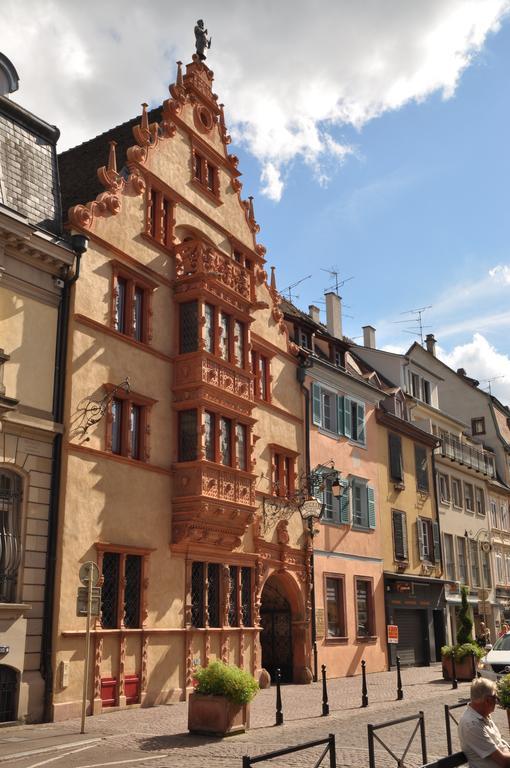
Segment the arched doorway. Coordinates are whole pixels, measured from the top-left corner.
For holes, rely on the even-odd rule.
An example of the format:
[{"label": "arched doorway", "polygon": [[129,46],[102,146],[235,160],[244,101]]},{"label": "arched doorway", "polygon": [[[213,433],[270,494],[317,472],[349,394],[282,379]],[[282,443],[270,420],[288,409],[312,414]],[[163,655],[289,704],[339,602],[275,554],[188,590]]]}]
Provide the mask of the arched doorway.
[{"label": "arched doorway", "polygon": [[271,576],[267,581],[262,591],[260,614],[261,630],[260,639],[262,654],[262,667],[268,671],[274,681],[276,675],[276,668],[281,669],[282,682],[293,682],[292,612],[290,604],[286,596],[280,580],[277,576]]},{"label": "arched doorway", "polygon": [[16,712],[17,690],[18,675],[16,670],[6,665],[0,665],[0,723],[11,722],[16,720]]}]

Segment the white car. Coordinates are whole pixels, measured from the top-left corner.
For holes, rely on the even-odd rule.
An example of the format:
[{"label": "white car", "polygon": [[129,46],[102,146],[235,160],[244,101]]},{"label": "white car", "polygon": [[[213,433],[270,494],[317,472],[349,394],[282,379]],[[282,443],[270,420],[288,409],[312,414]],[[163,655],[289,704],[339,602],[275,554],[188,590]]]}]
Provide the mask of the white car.
[{"label": "white car", "polygon": [[502,675],[510,673],[510,632],[497,639],[493,646],[489,645],[486,646],[487,653],[481,660],[479,668],[481,677],[493,680],[497,680]]}]

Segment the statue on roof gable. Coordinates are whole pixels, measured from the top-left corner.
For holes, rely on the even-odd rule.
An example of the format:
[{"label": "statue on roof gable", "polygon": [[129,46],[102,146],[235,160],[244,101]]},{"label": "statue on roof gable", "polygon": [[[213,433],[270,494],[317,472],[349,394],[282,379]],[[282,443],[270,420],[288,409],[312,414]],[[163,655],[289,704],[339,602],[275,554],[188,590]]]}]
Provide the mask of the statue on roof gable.
[{"label": "statue on roof gable", "polygon": [[201,19],[199,19],[194,29],[195,36],[196,42],[196,50],[198,57],[200,61],[204,61],[206,59],[205,50],[210,48],[211,44],[212,38],[207,38],[208,29],[204,29],[204,21]]}]

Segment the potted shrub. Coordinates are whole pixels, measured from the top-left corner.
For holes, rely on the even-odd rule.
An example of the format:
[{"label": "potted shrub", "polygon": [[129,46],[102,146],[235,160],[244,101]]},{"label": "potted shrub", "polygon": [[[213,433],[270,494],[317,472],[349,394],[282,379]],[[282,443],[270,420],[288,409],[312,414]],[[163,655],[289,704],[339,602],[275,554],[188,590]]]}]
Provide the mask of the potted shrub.
[{"label": "potted shrub", "polygon": [[484,651],[474,640],[472,632],[473,628],[473,624],[470,614],[467,598],[468,590],[464,585],[461,589],[461,609],[459,613],[459,625],[457,633],[457,643],[454,645],[446,645],[441,648],[443,676],[447,680],[452,678],[452,656],[454,656],[456,664],[456,676],[459,681],[469,681],[473,679],[473,653],[475,657],[475,667],[480,658],[484,655]]},{"label": "potted shrub", "polygon": [[190,732],[220,735],[228,735],[245,732],[249,727],[249,704],[259,690],[259,685],[251,674],[236,666],[226,664],[220,661],[213,661],[205,668],[200,667],[195,671],[193,680],[194,692],[190,695],[188,705],[188,728]]},{"label": "potted shrub", "polygon": [[497,690],[499,701],[499,705],[506,710],[509,728],[510,728],[510,673],[499,678],[497,685]]}]

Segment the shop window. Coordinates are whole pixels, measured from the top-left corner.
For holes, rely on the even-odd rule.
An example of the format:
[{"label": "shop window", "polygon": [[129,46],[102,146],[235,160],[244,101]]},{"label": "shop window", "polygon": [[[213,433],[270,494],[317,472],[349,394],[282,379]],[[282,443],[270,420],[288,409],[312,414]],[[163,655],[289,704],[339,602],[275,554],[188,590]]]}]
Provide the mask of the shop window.
[{"label": "shop window", "polygon": [[115,262],[113,276],[112,326],[117,332],[142,343],[149,343],[151,339],[150,316],[150,309],[154,285],[148,283]]},{"label": "shop window", "polygon": [[0,603],[11,603],[16,602],[17,588],[22,549],[21,534],[21,503],[22,493],[21,478],[13,472],[1,470],[0,475]]},{"label": "shop window", "polygon": [[[150,430],[150,418],[151,408],[155,401],[133,392],[128,393],[118,389],[116,395],[110,402],[106,435],[106,447],[109,452],[135,460],[142,461],[148,461],[150,454],[149,438]],[[109,391],[113,390],[113,385],[108,384],[104,386]]]},{"label": "shop window", "polygon": [[407,525],[405,512],[396,510],[392,510],[392,525],[393,533],[394,555],[395,561],[400,562],[408,562],[408,556]]},{"label": "shop window", "polygon": [[375,636],[375,623],[374,606],[373,585],[372,580],[360,577],[355,577],[356,622],[356,635],[358,639],[365,639]]},{"label": "shop window", "polygon": [[147,206],[145,234],[157,243],[166,247],[170,247],[172,243],[173,217],[173,208],[172,201],[160,190],[148,184],[147,191]]},{"label": "shop window", "polygon": [[251,355],[252,367],[252,372],[254,375],[254,390],[255,398],[269,402],[271,401],[270,388],[270,359],[257,351],[252,351]]},{"label": "shop window", "polygon": [[424,493],[429,493],[429,480],[428,469],[427,452],[425,447],[417,445],[415,445],[415,455],[416,477],[417,490]]},{"label": "shop window", "polygon": [[393,482],[400,483],[404,481],[402,453],[402,443],[400,435],[389,433],[388,437],[389,441],[389,453],[390,477]]},{"label": "shop window", "polygon": [[197,434],[197,412],[195,408],[190,410],[180,411],[178,417],[178,461],[182,462],[187,461],[193,461],[197,460],[197,449],[198,445]]},{"label": "shop window", "polygon": [[103,583],[101,593],[101,626],[106,629],[115,629],[121,627],[132,628],[139,628],[141,624],[140,612],[141,600],[142,572],[142,556],[134,554],[104,551],[102,555],[102,575]]},{"label": "shop window", "polygon": [[326,638],[330,639],[343,638],[347,638],[345,607],[345,599],[344,578],[341,576],[325,576],[325,590]]},{"label": "shop window", "polygon": [[241,617],[243,626],[249,627],[253,625],[252,612],[252,569],[249,567],[241,567]]},{"label": "shop window", "polygon": [[229,626],[234,627],[239,626],[239,567],[236,565],[229,565],[229,605],[228,620]]}]

